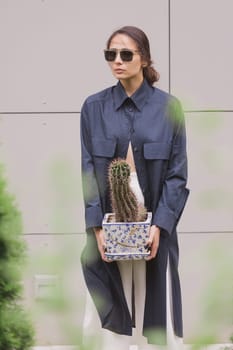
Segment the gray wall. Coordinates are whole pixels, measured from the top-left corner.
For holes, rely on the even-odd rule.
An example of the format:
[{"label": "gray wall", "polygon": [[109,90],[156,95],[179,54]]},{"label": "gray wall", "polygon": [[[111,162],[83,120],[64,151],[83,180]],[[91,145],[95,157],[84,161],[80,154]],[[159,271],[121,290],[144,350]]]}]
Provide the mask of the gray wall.
[{"label": "gray wall", "polygon": [[[126,24],[139,26],[147,33],[151,43],[152,56],[161,78],[157,86],[177,96],[182,102],[185,110],[188,140],[190,198],[179,226],[180,254],[180,268],[183,293],[185,342],[190,342],[204,320],[205,324],[211,321],[212,313],[206,314],[202,303],[212,280],[216,281],[221,294],[226,295],[229,290],[230,270],[233,241],[233,190],[231,181],[233,174],[232,158],[233,100],[232,40],[233,28],[232,20],[233,4],[231,0],[170,0],[147,0],[142,3],[134,0],[125,1],[57,0],[0,0],[0,38],[1,50],[0,63],[0,157],[5,166],[10,189],[16,196],[24,221],[24,236],[28,245],[29,267],[25,275],[25,302],[34,312],[38,344],[60,344],[70,342],[69,335],[64,335],[64,324],[75,330],[81,327],[85,297],[85,290],[79,263],[80,252],[85,242],[82,200],[80,186],[80,163],[79,126],[80,108],[86,96],[115,83],[103,58],[102,50],[109,35],[114,29]],[[40,307],[44,297],[55,288],[63,288],[67,303],[66,308],[54,309],[52,305],[46,305],[44,309]],[[228,339],[227,318],[223,315],[217,328],[217,341],[222,342]],[[223,274],[229,268],[229,274]]]}]

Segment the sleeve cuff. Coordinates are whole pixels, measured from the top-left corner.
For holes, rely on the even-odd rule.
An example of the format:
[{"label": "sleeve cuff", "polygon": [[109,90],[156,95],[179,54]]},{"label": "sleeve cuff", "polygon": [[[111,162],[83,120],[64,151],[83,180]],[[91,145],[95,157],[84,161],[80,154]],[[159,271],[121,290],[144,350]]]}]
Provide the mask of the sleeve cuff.
[{"label": "sleeve cuff", "polygon": [[172,233],[174,226],[177,220],[177,219],[173,212],[171,212],[168,208],[160,206],[157,209],[155,214],[152,220],[152,225],[155,225],[165,230],[170,234]]},{"label": "sleeve cuff", "polygon": [[102,225],[103,215],[102,211],[100,207],[90,207],[85,209],[85,214],[86,230],[90,228],[97,227],[101,227]]},{"label": "sleeve cuff", "polygon": [[179,220],[182,213],[188,197],[189,195],[189,189],[185,188],[184,189],[181,194],[175,210],[174,212],[169,209],[168,207],[161,205],[159,205],[156,211],[152,220],[152,224],[153,224],[165,230],[170,234],[171,234],[174,228],[178,223]]}]

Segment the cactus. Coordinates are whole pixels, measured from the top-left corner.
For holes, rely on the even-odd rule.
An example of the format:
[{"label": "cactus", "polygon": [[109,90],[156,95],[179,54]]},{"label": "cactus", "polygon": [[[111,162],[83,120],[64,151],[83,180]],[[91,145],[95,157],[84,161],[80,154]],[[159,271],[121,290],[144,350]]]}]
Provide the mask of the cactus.
[{"label": "cactus", "polygon": [[110,163],[108,176],[109,178],[112,208],[115,215],[115,222],[135,222],[144,221],[146,218],[146,209],[143,205],[139,203],[135,195],[131,189],[129,184],[130,178],[130,167],[128,163],[123,159],[115,159]]}]

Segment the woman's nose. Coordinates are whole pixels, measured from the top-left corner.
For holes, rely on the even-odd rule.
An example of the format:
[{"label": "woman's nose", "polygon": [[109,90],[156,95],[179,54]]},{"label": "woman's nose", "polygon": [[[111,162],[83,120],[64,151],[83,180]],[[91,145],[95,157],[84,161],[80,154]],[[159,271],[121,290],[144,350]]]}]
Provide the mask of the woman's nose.
[{"label": "woman's nose", "polygon": [[123,62],[120,55],[120,54],[119,50],[116,55],[115,62],[122,63]]}]

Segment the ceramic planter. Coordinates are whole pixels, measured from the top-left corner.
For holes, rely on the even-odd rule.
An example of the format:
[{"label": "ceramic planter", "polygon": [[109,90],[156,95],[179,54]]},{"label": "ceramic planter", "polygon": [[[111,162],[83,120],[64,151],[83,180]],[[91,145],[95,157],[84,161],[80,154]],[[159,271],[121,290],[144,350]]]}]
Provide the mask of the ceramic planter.
[{"label": "ceramic planter", "polygon": [[123,260],[142,259],[148,256],[150,253],[145,246],[149,236],[149,231],[152,217],[152,213],[148,211],[146,220],[142,222],[114,222],[114,213],[109,213],[105,214],[102,224],[104,232],[106,244],[106,251],[105,256],[110,260]]}]

